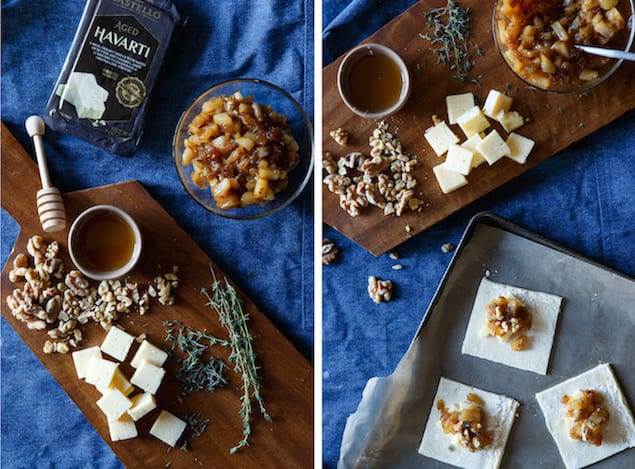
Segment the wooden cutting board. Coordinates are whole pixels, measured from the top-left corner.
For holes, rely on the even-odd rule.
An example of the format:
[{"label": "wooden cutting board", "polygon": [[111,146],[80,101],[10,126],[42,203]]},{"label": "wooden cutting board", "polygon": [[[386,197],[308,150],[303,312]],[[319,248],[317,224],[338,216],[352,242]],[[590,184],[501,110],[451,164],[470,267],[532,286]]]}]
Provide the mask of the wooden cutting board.
[{"label": "wooden cutting board", "polygon": [[[338,197],[323,186],[323,217],[324,221],[375,255],[380,255],[526,171],[612,121],[635,106],[635,88],[632,83],[635,63],[624,62],[617,72],[604,83],[583,94],[556,94],[530,89],[508,69],[496,49],[492,35],[491,20],[494,1],[460,0],[459,4],[472,10],[470,43],[476,44],[485,52],[483,57],[474,57],[473,77],[480,77],[478,86],[454,80],[447,64],[437,64],[430,42],[420,38],[419,33],[428,33],[424,12],[434,7],[445,6],[445,0],[422,0],[362,42],[377,42],[391,47],[401,55],[410,69],[414,84],[409,101],[399,113],[387,119],[390,129],[401,141],[406,151],[417,155],[420,163],[414,173],[426,207],[419,213],[406,211],[401,217],[385,216],[377,207],[369,207],[356,217],[351,217],[339,207]],[[492,166],[482,165],[468,176],[469,184],[448,195],[441,193],[431,168],[445,160],[436,156],[423,137],[424,131],[432,125],[432,116],[436,115],[447,121],[445,97],[452,94],[472,92],[483,102],[491,88],[506,92],[514,99],[512,107],[529,120],[518,132],[536,141],[534,151],[524,166],[505,158]],[[368,138],[378,122],[356,116],[345,107],[337,91],[337,70],[343,55],[323,70],[323,149],[338,157],[353,151],[369,154]],[[340,146],[329,136],[329,132],[340,127],[350,132],[349,143],[344,147]],[[464,135],[458,126],[451,127],[463,141]],[[504,133],[498,124],[493,127]],[[405,230],[407,224],[411,229],[409,233]]]},{"label": "wooden cutting board", "polygon": [[[7,278],[15,255],[25,251],[28,237],[39,234],[48,242],[58,240],[67,266],[71,265],[66,252],[68,230],[54,234],[43,233],[36,213],[35,194],[40,187],[36,164],[2,124],[2,205],[21,227],[17,242],[2,272],[2,314],[72,399],[125,465],[129,468],[161,468],[171,461],[171,467],[216,467],[305,468],[313,465],[313,370],[309,363],[254,305],[239,291],[250,319],[249,324],[261,369],[265,405],[273,420],[270,424],[258,414],[253,419],[250,446],[231,456],[228,451],[242,438],[242,421],[239,415],[242,377],[230,370],[226,373],[231,383],[212,393],[200,392],[192,394],[180,405],[176,398],[179,386],[175,376],[176,366],[169,360],[168,371],[157,395],[157,406],[180,416],[186,411],[200,412],[202,418],[211,421],[202,436],[191,440],[190,451],[168,450],[166,445],[147,433],[158,413],[157,409],[138,422],[139,438],[111,443],[105,417],[95,404],[100,395],[94,387],[77,379],[71,355],[44,354],[42,348],[47,336],[45,332],[29,330],[11,314],[6,304],[6,297],[15,287]],[[156,275],[169,272],[174,264],[180,266],[179,285],[175,292],[176,301],[173,307],[163,307],[153,300],[150,312],[143,316],[133,313],[117,321],[129,332],[138,335],[145,332],[152,343],[167,349],[162,321],[176,319],[199,330],[206,330],[219,337],[228,337],[214,311],[206,307],[199,288],[211,285],[210,264],[219,280],[225,277],[223,273],[137,181],[121,183],[63,194],[68,219],[72,221],[79,212],[89,206],[102,203],[114,204],[129,212],[137,220],[144,237],[144,248],[141,260],[130,279],[146,286]],[[99,325],[91,324],[85,327],[85,346],[100,344],[106,335]],[[220,346],[213,353],[227,361],[229,352]],[[136,349],[134,344],[128,360]],[[122,367],[124,372],[132,370],[128,367]]]}]

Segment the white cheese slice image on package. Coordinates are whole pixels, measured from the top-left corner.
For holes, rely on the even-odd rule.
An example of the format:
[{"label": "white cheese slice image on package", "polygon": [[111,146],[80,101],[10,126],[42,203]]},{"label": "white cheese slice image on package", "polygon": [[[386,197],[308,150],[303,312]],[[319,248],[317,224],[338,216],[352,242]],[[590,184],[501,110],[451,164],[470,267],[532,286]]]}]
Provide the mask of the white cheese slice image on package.
[{"label": "white cheese slice image on package", "polygon": [[[635,447],[635,421],[610,365],[606,364],[601,364],[596,367],[550,388],[536,394],[536,398],[543,413],[547,427],[555,441],[566,468],[582,468],[612,456],[628,448]],[[608,421],[601,427],[602,443],[598,446],[570,438],[564,415],[565,409],[561,401],[564,395],[572,395],[579,390],[595,390],[602,394],[604,405],[609,414]]]},{"label": "white cheese slice image on package", "polygon": [[[477,291],[462,347],[462,353],[485,359],[516,368],[546,375],[557,324],[562,302],[562,297],[547,293],[529,290],[495,282],[483,277]],[[526,333],[528,344],[525,350],[513,351],[510,344],[496,337],[485,335],[483,331],[487,321],[487,305],[499,296],[513,296],[523,302],[530,311],[532,318],[532,326]]]},{"label": "white cheese slice image on package", "polygon": [[[515,418],[519,403],[510,397],[485,391],[445,378],[441,376],[418,452],[427,457],[452,465],[463,468],[495,469],[499,467],[503,457],[507,440]],[[469,393],[475,394],[484,401],[485,421],[485,430],[493,439],[492,444],[480,450],[472,452],[454,441],[452,435],[445,434],[441,426],[440,420],[441,412],[437,407],[437,402],[442,399],[447,406],[465,401]]]}]

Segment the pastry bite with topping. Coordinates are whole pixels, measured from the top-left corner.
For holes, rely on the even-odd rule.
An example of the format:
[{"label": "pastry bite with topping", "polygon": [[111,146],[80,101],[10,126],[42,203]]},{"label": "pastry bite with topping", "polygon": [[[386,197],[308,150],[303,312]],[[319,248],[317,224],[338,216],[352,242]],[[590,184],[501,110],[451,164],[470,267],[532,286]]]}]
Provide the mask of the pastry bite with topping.
[{"label": "pastry bite with topping", "polygon": [[586,442],[599,447],[602,443],[602,428],[609,419],[609,414],[604,405],[602,394],[595,390],[580,390],[570,396],[565,394],[562,399],[565,411],[565,418],[569,427],[569,435],[572,439]]},{"label": "pastry bite with topping", "polygon": [[449,410],[443,400],[438,400],[436,404],[437,408],[441,413],[440,418],[441,425],[445,434],[453,436],[460,445],[472,451],[479,451],[492,444],[493,439],[485,430],[484,422],[485,418],[484,405],[484,401],[474,393],[468,393],[466,401],[458,405],[453,404]]},{"label": "pastry bite with topping", "polygon": [[499,296],[487,305],[487,320],[485,333],[489,336],[494,336],[510,344],[512,350],[517,351],[525,350],[528,346],[528,341],[526,333],[532,327],[532,317],[529,310],[522,301],[512,295],[507,296]]},{"label": "pastry bite with topping", "polygon": [[548,368],[558,320],[561,310],[563,298],[553,294],[495,282],[483,276],[476,292],[461,351],[465,354],[546,376]]},{"label": "pastry bite with topping", "polygon": [[[635,446],[635,421],[631,410],[611,365],[604,363],[537,393],[536,398],[544,417],[546,426],[557,447],[563,462],[567,469],[582,468],[606,459]],[[628,375],[629,369],[626,362],[620,371]],[[620,460],[607,461],[607,468],[612,461],[619,466]],[[621,461],[629,460],[627,454]]]},{"label": "pastry bite with topping", "polygon": [[461,468],[498,469],[502,461],[507,441],[520,404],[513,399],[504,395],[490,392],[443,377],[441,377],[431,405],[422,439],[418,451],[423,456]]}]

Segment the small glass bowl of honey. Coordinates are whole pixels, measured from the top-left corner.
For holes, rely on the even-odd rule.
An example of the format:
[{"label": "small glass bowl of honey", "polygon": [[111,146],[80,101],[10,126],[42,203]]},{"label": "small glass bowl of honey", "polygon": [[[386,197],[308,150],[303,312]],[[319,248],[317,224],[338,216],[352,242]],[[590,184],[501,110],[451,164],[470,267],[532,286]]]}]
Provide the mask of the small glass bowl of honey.
[{"label": "small glass bowl of honey", "polygon": [[337,80],[339,93],[346,106],[357,115],[367,118],[383,118],[398,112],[406,102],[409,96],[411,88],[411,81],[407,66],[399,54],[387,46],[374,43],[364,43],[350,50],[343,59],[339,66]]},{"label": "small glass bowl of honey", "polygon": [[75,219],[69,231],[68,240],[68,247],[71,260],[75,265],[85,276],[98,281],[120,278],[130,272],[140,257],[142,245],[142,237],[138,226],[132,217],[125,211],[115,206],[109,205],[96,205],[85,210]]}]

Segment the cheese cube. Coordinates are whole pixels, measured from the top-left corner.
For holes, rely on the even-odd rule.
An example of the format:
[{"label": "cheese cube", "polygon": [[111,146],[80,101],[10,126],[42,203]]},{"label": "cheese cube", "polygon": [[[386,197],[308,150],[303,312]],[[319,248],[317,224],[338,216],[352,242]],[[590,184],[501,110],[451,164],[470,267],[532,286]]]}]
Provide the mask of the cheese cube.
[{"label": "cheese cube", "polygon": [[456,124],[459,116],[460,116],[475,105],[474,97],[472,93],[464,93],[462,94],[452,95],[446,96],[446,104],[449,124]]},{"label": "cheese cube", "polygon": [[511,133],[506,142],[510,149],[510,153],[508,157],[520,164],[524,164],[526,161],[533,148],[535,143],[533,140],[516,133]]},{"label": "cheese cube", "polygon": [[496,90],[490,90],[483,107],[483,111],[485,115],[493,119],[499,120],[497,117],[500,112],[507,112],[510,110],[512,103],[512,98],[505,95]]},{"label": "cheese cube", "polygon": [[131,383],[152,394],[156,394],[159,387],[165,374],[165,369],[156,366],[144,359],[141,362],[131,379]]},{"label": "cheese cube", "polygon": [[155,346],[146,340],[144,340],[141,344],[139,348],[130,363],[133,368],[138,368],[142,360],[146,360],[156,366],[162,366],[165,362],[167,358],[167,353],[159,348]]},{"label": "cheese cube", "polygon": [[120,391],[126,396],[130,395],[133,391],[134,387],[123,373],[119,368],[117,368],[114,375],[112,380],[109,386],[111,388],[116,388]]},{"label": "cheese cube", "polygon": [[162,410],[150,430],[150,434],[154,436],[169,445],[174,447],[178,441],[186,427],[186,422],[180,419],[169,412]]},{"label": "cheese cube", "polygon": [[474,152],[462,146],[454,144],[448,150],[445,163],[445,169],[456,172],[463,175],[468,175],[472,167],[472,159],[474,155]]},{"label": "cheese cube", "polygon": [[448,149],[450,145],[460,142],[458,138],[443,120],[441,122],[432,127],[428,128],[425,132],[424,137],[438,156],[442,156]]},{"label": "cheese cube", "polygon": [[473,135],[481,132],[490,127],[490,122],[480,109],[478,106],[474,106],[457,118],[457,122],[465,134],[468,139]]},{"label": "cheese cube", "polygon": [[513,131],[524,125],[524,119],[519,113],[515,111],[509,112],[502,112],[498,114],[496,118],[501,124],[505,130],[508,133]]},{"label": "cheese cube", "polygon": [[101,391],[107,389],[112,381],[115,373],[118,367],[117,363],[98,357],[92,357],[89,363],[85,379],[87,383],[92,384]]},{"label": "cheese cube", "polygon": [[113,325],[108,332],[101,346],[101,351],[120,361],[124,361],[134,340],[134,337],[121,329]]},{"label": "cheese cube", "polygon": [[113,420],[108,418],[108,424],[110,436],[113,442],[137,437],[138,433],[134,422],[129,415],[123,414],[119,419]]},{"label": "cheese cube", "polygon": [[127,411],[128,415],[135,421],[137,421],[144,416],[153,410],[156,406],[156,401],[154,395],[146,392],[135,395],[131,399],[132,405]]},{"label": "cheese cube", "polygon": [[116,388],[109,388],[104,393],[102,397],[97,402],[98,407],[99,407],[109,420],[118,420],[122,415],[126,414],[127,410],[131,407],[132,403],[123,393]]},{"label": "cheese cube", "polygon": [[473,152],[472,164],[472,168],[475,168],[481,165],[485,160],[482,155],[477,149],[477,145],[483,140],[481,134],[474,134],[460,145],[470,150]]},{"label": "cheese cube", "polygon": [[102,358],[102,355],[99,346],[94,346],[72,352],[72,356],[77,375],[80,380],[86,377],[87,372],[90,361],[92,357]]},{"label": "cheese cube", "polygon": [[510,154],[510,149],[497,131],[493,130],[479,143],[477,145],[477,149],[483,156],[490,166],[503,157]]},{"label": "cheese cube", "polygon": [[443,163],[433,167],[433,171],[443,193],[447,194],[467,184],[467,179],[463,175],[447,169]]}]

